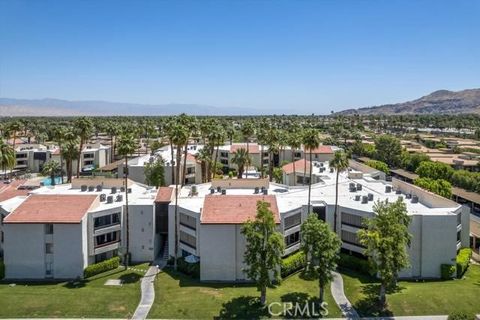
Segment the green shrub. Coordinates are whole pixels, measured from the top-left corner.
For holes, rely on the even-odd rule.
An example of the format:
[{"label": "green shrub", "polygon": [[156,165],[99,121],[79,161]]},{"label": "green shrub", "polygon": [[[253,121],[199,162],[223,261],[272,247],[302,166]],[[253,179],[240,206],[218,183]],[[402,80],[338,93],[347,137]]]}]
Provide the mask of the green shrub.
[{"label": "green shrub", "polygon": [[472,252],[470,248],[461,248],[457,256],[456,261],[457,278],[461,278],[468,268]]},{"label": "green shrub", "polygon": [[340,267],[363,273],[363,274],[374,275],[375,273],[368,260],[365,260],[352,255],[347,254],[342,252],[341,254],[340,252],[340,258],[338,264]]},{"label": "green shrub", "polygon": [[187,275],[191,276],[195,278],[199,278],[200,276],[200,264],[199,262],[195,263],[190,263],[186,262],[184,258],[178,258],[177,261],[177,265],[178,271],[179,271]]},{"label": "green shrub", "polygon": [[387,174],[391,173],[387,164],[381,161],[375,160],[368,160],[365,164],[368,166],[381,171]]},{"label": "green shrub", "polygon": [[283,259],[282,258],[281,271],[281,277],[285,277],[293,273],[302,269],[306,266],[306,260],[305,255],[303,251],[299,251],[295,253]]},{"label": "green shrub", "polygon": [[441,267],[441,278],[444,280],[449,280],[455,277],[456,271],[456,266],[454,265],[446,264],[442,264]]},{"label": "green shrub", "polygon": [[462,312],[452,312],[452,313],[448,315],[448,320],[468,320],[473,318],[471,317],[469,317],[466,313]]},{"label": "green shrub", "polygon": [[120,263],[120,259],[119,257],[115,257],[95,264],[89,265],[84,271],[84,278],[88,278],[101,273],[118,268]]},{"label": "green shrub", "polygon": [[5,276],[5,266],[2,259],[1,261],[0,259],[0,280],[4,278]]}]

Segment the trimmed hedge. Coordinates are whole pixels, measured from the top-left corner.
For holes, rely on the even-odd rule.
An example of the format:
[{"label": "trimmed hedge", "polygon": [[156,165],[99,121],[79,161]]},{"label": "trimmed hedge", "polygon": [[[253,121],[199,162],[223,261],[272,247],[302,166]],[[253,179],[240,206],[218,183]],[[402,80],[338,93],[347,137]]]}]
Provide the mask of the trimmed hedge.
[{"label": "trimmed hedge", "polygon": [[472,252],[470,248],[461,248],[456,258],[456,262],[457,278],[461,278],[468,268]]},{"label": "trimmed hedge", "polygon": [[283,259],[282,258],[281,269],[281,277],[283,278],[293,273],[302,269],[306,266],[306,260],[305,255],[303,251],[299,251],[295,253]]},{"label": "trimmed hedge", "polygon": [[5,266],[3,262],[4,261],[0,259],[0,280],[2,280],[5,276]]},{"label": "trimmed hedge", "polygon": [[446,280],[450,280],[454,278],[456,274],[456,267],[455,265],[445,264],[441,264],[441,279]]},{"label": "trimmed hedge", "polygon": [[88,278],[101,273],[118,268],[120,264],[120,259],[119,257],[115,257],[95,264],[89,265],[84,271],[84,278]]},{"label": "trimmed hedge", "polygon": [[472,317],[463,312],[454,312],[448,315],[448,320],[467,320],[472,319]]},{"label": "trimmed hedge", "polygon": [[365,274],[372,275],[376,274],[375,273],[370,264],[367,260],[362,259],[355,256],[351,255],[341,252],[340,254],[340,258],[338,262],[338,266],[344,268],[359,272]]},{"label": "trimmed hedge", "polygon": [[184,258],[178,258],[177,261],[177,265],[178,271],[179,271],[187,275],[191,276],[195,278],[200,278],[200,264],[199,262],[195,263],[189,263],[185,262]]}]

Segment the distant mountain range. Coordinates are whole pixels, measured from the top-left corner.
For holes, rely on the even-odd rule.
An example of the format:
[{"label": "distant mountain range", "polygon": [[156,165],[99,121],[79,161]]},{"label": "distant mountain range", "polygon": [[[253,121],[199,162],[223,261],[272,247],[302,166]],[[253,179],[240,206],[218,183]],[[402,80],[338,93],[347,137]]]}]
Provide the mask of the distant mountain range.
[{"label": "distant mountain range", "polygon": [[0,117],[17,116],[77,116],[81,115],[104,116],[119,115],[142,116],[174,115],[184,113],[195,115],[257,115],[262,114],[262,110],[250,108],[231,107],[225,108],[195,104],[162,104],[156,105],[129,103],[112,102],[102,101],[72,101],[56,99],[22,99],[0,98]]},{"label": "distant mountain range", "polygon": [[480,89],[466,89],[468,90],[457,91],[439,90],[415,100],[401,103],[376,106],[357,109],[349,109],[336,113],[345,115],[352,114],[466,114],[471,113],[480,114]]}]

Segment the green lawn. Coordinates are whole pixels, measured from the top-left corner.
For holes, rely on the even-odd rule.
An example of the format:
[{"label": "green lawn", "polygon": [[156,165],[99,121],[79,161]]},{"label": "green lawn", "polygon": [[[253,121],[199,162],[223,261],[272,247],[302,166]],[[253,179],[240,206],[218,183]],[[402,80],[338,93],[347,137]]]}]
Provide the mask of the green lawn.
[{"label": "green lawn", "polygon": [[[269,316],[267,312],[259,308],[258,301],[259,293],[253,285],[241,284],[202,283],[196,280],[172,271],[166,270],[157,276],[155,285],[156,291],[156,297],[154,305],[149,314],[149,318],[179,318],[212,319],[216,317],[228,319],[250,319]],[[297,301],[302,302],[314,300],[318,295],[318,282],[301,279],[300,275],[296,274],[283,281],[279,287],[267,290],[267,302],[292,302]],[[340,312],[331,295],[327,289],[326,298],[330,317],[340,317]],[[280,310],[275,307],[274,312]]]},{"label": "green lawn", "polygon": [[432,281],[420,282],[400,281],[397,290],[387,295],[388,311],[380,313],[376,307],[374,302],[377,296],[379,287],[377,283],[371,278],[367,277],[351,272],[343,272],[345,293],[356,309],[363,316],[391,315],[400,316],[423,315],[446,315],[454,311],[462,311],[472,315],[480,313],[480,305],[477,300],[480,296],[480,266],[476,265],[471,265],[465,274],[464,279],[445,281]]},{"label": "green lawn", "polygon": [[[70,317],[120,317],[125,318],[132,315],[140,299],[140,279],[148,268],[148,263],[133,267],[137,270],[130,270],[125,271],[121,268],[95,276],[76,285],[67,282],[55,283],[38,283],[32,282],[24,283],[16,282],[16,286],[10,286],[10,282],[0,282],[0,318]],[[125,283],[121,286],[104,286],[107,279],[122,279]]]}]

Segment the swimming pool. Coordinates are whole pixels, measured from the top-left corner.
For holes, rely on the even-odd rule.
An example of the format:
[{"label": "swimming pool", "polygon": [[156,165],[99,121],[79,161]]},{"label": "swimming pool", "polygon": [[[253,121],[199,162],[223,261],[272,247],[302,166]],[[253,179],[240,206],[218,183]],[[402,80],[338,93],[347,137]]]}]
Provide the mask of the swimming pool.
[{"label": "swimming pool", "polygon": [[[47,177],[40,182],[45,186],[50,186],[51,184],[51,178],[49,177]],[[61,184],[61,177],[55,177],[54,180],[56,185],[59,184]]]}]

